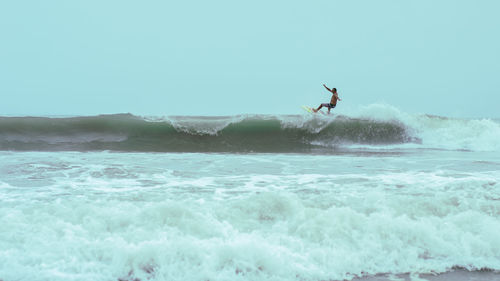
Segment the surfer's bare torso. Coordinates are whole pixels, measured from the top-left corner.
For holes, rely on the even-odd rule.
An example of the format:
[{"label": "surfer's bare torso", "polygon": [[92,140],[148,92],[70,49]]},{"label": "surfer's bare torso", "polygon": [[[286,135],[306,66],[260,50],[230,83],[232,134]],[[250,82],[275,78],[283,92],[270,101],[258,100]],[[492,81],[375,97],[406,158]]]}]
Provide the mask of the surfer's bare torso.
[{"label": "surfer's bare torso", "polygon": [[338,94],[337,92],[334,92],[331,98],[330,104],[335,105],[337,104],[337,100],[339,99]]}]

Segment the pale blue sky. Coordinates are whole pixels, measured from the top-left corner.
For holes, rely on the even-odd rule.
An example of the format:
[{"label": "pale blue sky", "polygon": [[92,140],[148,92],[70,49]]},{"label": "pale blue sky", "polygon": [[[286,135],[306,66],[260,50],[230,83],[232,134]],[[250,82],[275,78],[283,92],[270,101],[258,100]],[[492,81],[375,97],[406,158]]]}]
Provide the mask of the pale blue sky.
[{"label": "pale blue sky", "polygon": [[0,1],[0,115],[86,115],[128,112],[141,115],[229,115],[243,113],[258,113],[273,114],[299,113],[301,104],[315,106],[329,100],[329,94],[321,87],[322,83],[338,88],[342,101],[336,110],[344,111],[378,102],[384,102],[407,112],[469,117],[499,117],[500,91],[500,1],[421,0],[405,1],[171,1],[64,0],[27,1]]}]

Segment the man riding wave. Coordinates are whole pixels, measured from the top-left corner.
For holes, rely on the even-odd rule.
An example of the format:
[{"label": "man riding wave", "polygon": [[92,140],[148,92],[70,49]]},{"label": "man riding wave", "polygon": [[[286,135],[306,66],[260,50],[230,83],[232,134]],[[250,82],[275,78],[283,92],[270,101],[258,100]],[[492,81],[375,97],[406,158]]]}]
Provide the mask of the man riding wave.
[{"label": "man riding wave", "polygon": [[315,112],[319,111],[322,107],[327,107],[328,109],[328,114],[330,114],[330,111],[331,109],[336,107],[337,101],[341,101],[341,100],[338,96],[337,89],[335,88],[332,89],[328,88],[324,83],[323,85],[328,91],[332,93],[332,95],[330,103],[322,103],[317,109],[313,109],[314,113]]}]

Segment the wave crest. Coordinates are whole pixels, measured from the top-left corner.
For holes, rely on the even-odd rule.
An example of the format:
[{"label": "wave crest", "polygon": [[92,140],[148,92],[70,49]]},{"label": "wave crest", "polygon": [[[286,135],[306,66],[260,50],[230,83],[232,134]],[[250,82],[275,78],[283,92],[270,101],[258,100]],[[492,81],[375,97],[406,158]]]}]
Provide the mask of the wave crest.
[{"label": "wave crest", "polygon": [[432,149],[485,151],[500,151],[500,125],[497,121],[486,119],[463,119],[426,115],[414,115],[403,112],[389,105],[379,104],[371,104],[347,115],[324,116],[320,115],[246,115],[212,117],[197,116],[141,117],[130,114],[101,115],[97,116],[62,118],[30,117],[0,117],[0,150],[36,150],[47,151],[74,150],[81,151],[100,150],[123,151],[179,152],[334,152],[339,148],[352,147],[384,148],[389,145],[393,148],[403,144],[412,147]]}]

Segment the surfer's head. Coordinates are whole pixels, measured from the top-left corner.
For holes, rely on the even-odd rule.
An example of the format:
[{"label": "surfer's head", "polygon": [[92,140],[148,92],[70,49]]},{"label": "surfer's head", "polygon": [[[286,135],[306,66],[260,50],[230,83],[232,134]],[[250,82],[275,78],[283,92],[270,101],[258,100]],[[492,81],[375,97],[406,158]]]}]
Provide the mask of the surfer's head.
[{"label": "surfer's head", "polygon": [[331,90],[336,93],[338,91],[336,90],[338,89],[334,88]]}]

